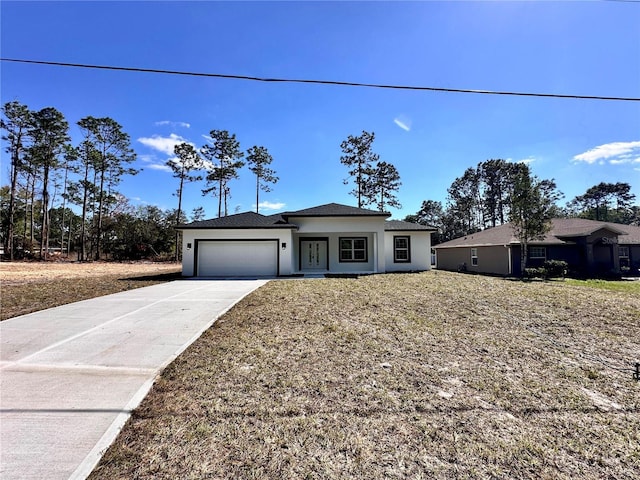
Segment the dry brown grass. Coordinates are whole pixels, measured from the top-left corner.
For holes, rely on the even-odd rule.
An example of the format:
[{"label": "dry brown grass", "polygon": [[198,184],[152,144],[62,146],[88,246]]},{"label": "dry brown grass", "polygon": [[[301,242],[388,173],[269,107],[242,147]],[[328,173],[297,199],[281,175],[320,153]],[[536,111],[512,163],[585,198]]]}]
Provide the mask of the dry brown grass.
[{"label": "dry brown grass", "polygon": [[44,309],[86,299],[164,282],[177,278],[182,268],[174,263],[158,263],[144,262],[116,263],[96,262],[90,263],[68,262],[1,262],[0,267],[1,297],[0,302],[0,320],[6,319]]},{"label": "dry brown grass", "polygon": [[254,292],[223,317],[167,369],[92,474],[92,479],[167,478],[325,479],[430,478],[632,479],[640,477],[640,385],[630,374],[604,366],[629,368],[640,357],[640,299],[637,295],[543,282],[525,283],[442,272],[422,274],[382,275],[353,279],[275,281]]}]

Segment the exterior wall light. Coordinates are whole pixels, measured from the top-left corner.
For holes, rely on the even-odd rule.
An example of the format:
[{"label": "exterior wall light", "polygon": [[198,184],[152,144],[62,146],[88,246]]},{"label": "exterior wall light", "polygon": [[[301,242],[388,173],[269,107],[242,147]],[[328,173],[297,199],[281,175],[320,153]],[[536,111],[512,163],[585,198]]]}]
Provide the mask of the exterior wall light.
[{"label": "exterior wall light", "polygon": [[282,242],[281,244],[281,248],[284,250],[285,250],[287,246],[286,242]]}]

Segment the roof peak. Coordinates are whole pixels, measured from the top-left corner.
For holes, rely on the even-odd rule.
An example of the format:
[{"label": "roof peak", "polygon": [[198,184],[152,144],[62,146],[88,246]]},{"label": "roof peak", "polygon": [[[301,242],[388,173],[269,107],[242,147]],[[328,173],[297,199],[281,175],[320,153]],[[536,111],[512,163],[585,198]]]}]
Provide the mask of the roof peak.
[{"label": "roof peak", "polygon": [[333,202],[300,210],[283,212],[281,215],[286,217],[293,216],[365,216],[376,216],[389,217],[390,213],[350,206]]}]

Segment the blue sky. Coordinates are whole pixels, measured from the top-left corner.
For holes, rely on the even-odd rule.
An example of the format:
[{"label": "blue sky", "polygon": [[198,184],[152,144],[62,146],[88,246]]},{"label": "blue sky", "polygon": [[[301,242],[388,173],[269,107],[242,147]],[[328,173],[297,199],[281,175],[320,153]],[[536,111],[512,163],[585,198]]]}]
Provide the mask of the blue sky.
[{"label": "blue sky", "polygon": [[[395,219],[416,212],[425,198],[445,202],[449,185],[468,168],[493,157],[528,162],[536,176],[555,179],[567,202],[598,182],[628,182],[640,199],[640,102],[627,102],[520,97],[260,82],[30,65],[0,62],[0,91],[2,103],[16,99],[35,110],[51,105],[65,114],[77,142],[76,122],[86,116],[110,116],[130,135],[141,173],[122,182],[119,189],[136,205],[153,204],[165,209],[177,207],[177,182],[163,167],[175,142],[185,140],[202,147],[210,130],[223,129],[235,133],[244,151],[255,144],[265,146],[274,157],[273,167],[281,179],[270,193],[261,193],[262,213],[298,209],[330,202],[356,204],[342,180],[348,175],[339,160],[341,141],[364,130],[375,132],[374,151],[397,168],[403,181],[398,197],[404,208],[390,210]],[[640,3],[616,2],[65,2],[1,2],[1,57],[37,60],[268,77],[314,79],[454,88],[640,98]],[[230,212],[254,210],[254,176],[245,168],[231,186]],[[216,215],[217,200],[201,196],[202,183],[186,186],[185,211],[203,205],[209,218]],[[6,183],[8,159],[2,152],[2,184]]]}]

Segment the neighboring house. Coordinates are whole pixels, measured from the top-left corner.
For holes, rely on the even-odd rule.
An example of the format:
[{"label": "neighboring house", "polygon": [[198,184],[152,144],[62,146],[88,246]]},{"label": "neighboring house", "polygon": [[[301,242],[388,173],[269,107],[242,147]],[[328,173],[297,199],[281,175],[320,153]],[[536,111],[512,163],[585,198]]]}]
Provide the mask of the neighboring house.
[{"label": "neighboring house", "polygon": [[283,276],[299,274],[358,274],[430,270],[431,234],[434,228],[396,220],[386,220],[391,214],[332,203],[311,208],[267,216],[249,212],[181,225],[176,228],[182,232],[182,276]]},{"label": "neighboring house", "polygon": [[[568,264],[570,273],[587,277],[623,274],[628,275],[640,275],[640,227],[575,218],[552,219],[552,229],[542,240],[529,243],[527,263],[528,268],[542,266],[545,260],[565,260]],[[437,261],[437,268],[447,270],[464,270],[472,272],[506,275],[521,275],[521,262],[520,243],[514,236],[511,224],[506,224],[472,234],[435,246]]]}]

